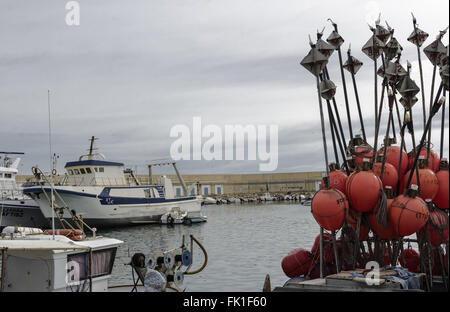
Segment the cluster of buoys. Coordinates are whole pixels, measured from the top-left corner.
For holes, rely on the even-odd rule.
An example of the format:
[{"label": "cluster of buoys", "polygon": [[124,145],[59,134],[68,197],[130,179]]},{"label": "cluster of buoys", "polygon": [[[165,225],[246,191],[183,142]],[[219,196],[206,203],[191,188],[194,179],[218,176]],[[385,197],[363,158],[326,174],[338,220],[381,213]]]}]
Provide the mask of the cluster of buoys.
[{"label": "cluster of buoys", "polygon": [[[417,233],[419,238],[426,228],[427,238],[435,248],[448,242],[449,230],[448,214],[442,210],[449,209],[448,162],[443,158],[436,170],[436,153],[430,151],[431,166],[427,166],[425,159],[428,150],[423,148],[419,157],[417,172],[415,169],[407,190],[406,188],[412,164],[406,153],[396,146],[385,146],[377,152],[377,161],[371,167],[371,158],[364,157],[374,152],[370,148],[357,146],[353,149],[359,152],[353,158],[356,169],[348,175],[334,164],[330,164],[330,176],[322,181],[322,188],[314,195],[311,205],[311,212],[316,221],[323,229],[332,233],[324,232],[323,261],[324,265],[322,269],[324,276],[335,271],[335,253],[332,243],[332,235],[344,227],[352,229],[361,241],[369,239],[371,231],[376,238],[383,240],[395,240]],[[282,264],[283,271],[290,277],[304,275],[310,278],[316,276],[319,259],[320,236],[318,235],[311,250],[296,249],[283,259]],[[412,249],[405,249],[398,260],[412,272],[419,272],[420,254]],[[334,238],[339,258],[347,246],[343,246],[344,240]],[[386,248],[384,263],[389,265],[392,261]],[[364,259],[357,259],[358,265],[364,265]],[[402,190],[394,197],[399,185]],[[415,179],[419,173],[419,182]],[[341,267],[344,264],[341,258]]]}]

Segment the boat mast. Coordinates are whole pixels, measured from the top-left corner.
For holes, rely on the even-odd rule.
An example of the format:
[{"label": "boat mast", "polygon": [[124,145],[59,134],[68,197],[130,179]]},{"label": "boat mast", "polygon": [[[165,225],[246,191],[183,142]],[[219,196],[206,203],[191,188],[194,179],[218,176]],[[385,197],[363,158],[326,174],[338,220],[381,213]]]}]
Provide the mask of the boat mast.
[{"label": "boat mast", "polygon": [[51,134],[51,120],[50,99],[50,90],[48,90],[48,118],[49,138],[49,150],[50,162],[50,166],[51,174],[50,172],[51,200],[52,221],[52,238],[54,241],[55,237],[55,231],[54,212],[54,197],[53,190],[54,184],[53,177],[54,167],[54,163],[52,155]]}]

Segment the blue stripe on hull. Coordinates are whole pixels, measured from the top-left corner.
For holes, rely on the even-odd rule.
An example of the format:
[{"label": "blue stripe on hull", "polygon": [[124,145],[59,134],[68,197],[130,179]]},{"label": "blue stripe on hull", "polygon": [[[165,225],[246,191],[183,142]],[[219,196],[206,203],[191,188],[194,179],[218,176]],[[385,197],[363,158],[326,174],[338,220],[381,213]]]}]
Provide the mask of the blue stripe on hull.
[{"label": "blue stripe on hull", "polygon": [[[187,197],[170,199],[162,198],[142,198],[126,197],[104,196],[102,194],[108,193],[103,191],[98,195],[86,193],[67,190],[57,190],[58,193],[63,194],[68,194],[81,196],[95,198],[99,198],[101,205],[124,205],[131,204],[129,205],[144,204],[169,203],[190,200],[195,200],[197,197]],[[24,190],[24,194],[39,194],[43,192],[41,188],[32,188]],[[45,192],[50,192],[50,189],[44,188]]]}]

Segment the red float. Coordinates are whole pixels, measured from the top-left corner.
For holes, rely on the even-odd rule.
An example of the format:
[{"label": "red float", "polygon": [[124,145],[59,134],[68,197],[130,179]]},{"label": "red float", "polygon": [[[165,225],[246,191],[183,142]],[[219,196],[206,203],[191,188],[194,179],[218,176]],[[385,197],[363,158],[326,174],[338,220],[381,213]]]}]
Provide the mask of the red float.
[{"label": "red float", "polygon": [[[353,229],[357,230],[357,227],[358,213],[352,210],[353,209],[348,209],[346,215],[346,221]],[[366,225],[361,222],[360,226],[360,230],[359,237],[360,241],[365,240],[366,240],[370,231],[370,228]]]},{"label": "red float", "polygon": [[[389,186],[393,189],[397,187],[398,178],[398,174],[396,169],[395,168],[392,164],[386,162],[385,165],[383,172],[383,177],[381,180],[383,187]],[[376,162],[373,167],[373,171],[379,178],[381,175],[382,162]]]},{"label": "red float", "polygon": [[[419,168],[419,175],[421,191],[421,196],[424,200],[427,199],[434,199],[437,194],[439,190],[439,181],[435,174],[432,170],[424,168]],[[410,184],[417,184],[417,175],[414,171]],[[404,185],[405,187],[411,171],[408,171],[404,178]]]},{"label": "red float", "polygon": [[[348,176],[343,171],[337,170],[332,170],[330,171],[329,180],[329,187],[340,191],[344,194],[346,194],[346,182],[348,178]],[[322,189],[326,188],[325,187],[323,181],[322,182]]]},{"label": "red float", "polygon": [[449,171],[448,164],[444,158],[441,164],[441,169],[436,173],[436,177],[438,180],[439,186],[438,191],[436,195],[433,200],[433,201],[438,208],[443,209],[449,209]]},{"label": "red float", "polygon": [[331,188],[329,189],[323,189],[317,192],[314,196],[312,200],[311,207],[311,211],[315,219],[319,224],[323,228],[330,231],[335,231],[341,228],[344,221],[345,212],[348,207],[348,202],[345,195],[338,190]]},{"label": "red float", "polygon": [[[400,255],[399,260],[400,264],[408,269],[408,271],[415,273],[420,273],[420,257],[418,253],[413,249],[412,248],[408,248],[403,251],[402,255]],[[403,264],[403,257],[405,260],[405,264]]]},{"label": "red float", "polygon": [[357,211],[362,212],[368,212],[374,209],[375,205],[379,202],[380,194],[382,188],[382,184],[380,180],[372,171],[368,171],[364,170],[364,171],[355,172],[350,175],[347,181],[346,189],[349,201],[351,207]]},{"label": "red float", "polygon": [[[332,237],[329,233],[324,233],[323,238],[323,259],[324,263],[331,263],[335,260],[334,254],[334,250],[332,242]],[[319,259],[320,255],[320,235],[318,235],[315,240],[313,247],[312,246],[311,252],[316,262]]]},{"label": "red float", "polygon": [[306,274],[307,274],[312,264],[313,258],[311,252],[304,249],[296,249],[291,251],[287,256],[283,258],[281,265],[284,272],[287,276],[291,278]]},{"label": "red float", "polygon": [[394,199],[389,210],[389,218],[393,225],[396,232],[401,236],[408,236],[418,231],[426,224],[429,217],[429,211],[425,202],[421,198],[416,196],[417,190],[417,185],[412,185],[411,188],[406,195],[401,195]]},{"label": "red float", "polygon": [[[440,162],[439,156],[438,155],[435,151],[431,150],[430,151],[430,165],[426,165],[425,168],[430,169],[435,172],[439,170]],[[415,155],[414,151],[412,151],[408,153],[408,171],[412,167],[414,160]],[[420,156],[424,156],[426,160],[427,156],[427,151],[428,151],[427,147],[423,147],[419,155],[420,158]]]},{"label": "red float", "polygon": [[[401,175],[405,173],[408,169],[409,160],[408,158],[408,154],[404,151],[402,151],[401,166],[402,169],[400,173],[399,167],[400,161],[400,147],[398,146],[388,146],[386,152],[386,161],[395,167],[397,171]],[[377,155],[383,155],[384,153],[384,148],[381,148],[377,153]]]},{"label": "red float", "polygon": [[[378,222],[377,213],[378,215],[378,209],[377,209],[373,211],[368,215],[370,225],[373,231],[379,238],[384,239],[398,239],[399,237],[397,233],[396,235],[395,229],[391,221],[389,224],[387,228],[383,225]],[[389,210],[391,209],[391,205],[394,200],[392,197],[392,189],[387,188],[386,192],[387,196],[387,205],[388,213],[389,215]]]},{"label": "red float", "polygon": [[437,246],[449,240],[449,223],[448,217],[443,211],[435,210],[430,213],[428,225],[428,232],[431,244],[434,246]]},{"label": "red float", "polygon": [[371,162],[373,158],[373,148],[368,145],[362,145],[355,148],[355,151],[353,155],[356,163],[360,166],[362,166],[364,159],[366,158]]}]

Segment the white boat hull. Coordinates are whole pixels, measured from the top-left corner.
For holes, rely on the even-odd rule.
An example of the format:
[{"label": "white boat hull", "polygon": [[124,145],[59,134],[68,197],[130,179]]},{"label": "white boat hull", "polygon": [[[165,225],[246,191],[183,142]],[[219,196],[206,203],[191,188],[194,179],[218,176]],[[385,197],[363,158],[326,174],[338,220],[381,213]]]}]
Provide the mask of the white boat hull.
[{"label": "white boat hull", "polygon": [[[162,198],[156,203],[138,203],[145,199],[134,198],[102,197],[101,194],[103,187],[55,187],[58,194],[55,198],[55,202],[59,207],[63,207],[63,202],[59,199],[59,195],[67,205],[70,210],[74,210],[76,215],[82,215],[84,221],[90,226],[100,227],[117,226],[123,226],[135,224],[150,223],[159,223],[162,215],[178,207],[182,211],[186,211],[193,222],[201,217],[201,200],[196,197],[169,199]],[[39,204],[44,217],[48,219],[52,219],[52,211],[47,197],[43,194],[41,188],[35,188],[31,194]],[[73,220],[66,208],[64,211],[63,218],[69,221]],[[49,196],[50,192],[49,188],[44,188]]]}]

